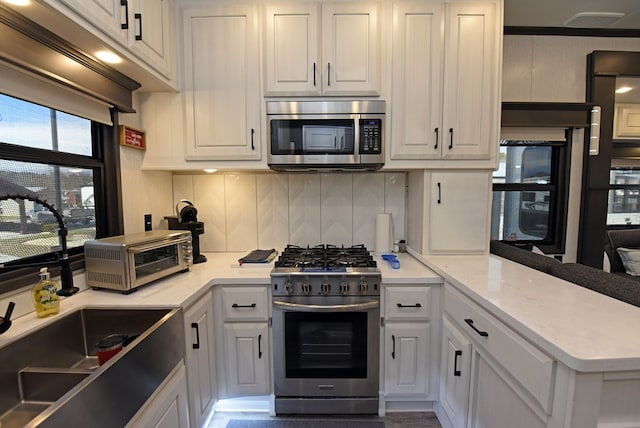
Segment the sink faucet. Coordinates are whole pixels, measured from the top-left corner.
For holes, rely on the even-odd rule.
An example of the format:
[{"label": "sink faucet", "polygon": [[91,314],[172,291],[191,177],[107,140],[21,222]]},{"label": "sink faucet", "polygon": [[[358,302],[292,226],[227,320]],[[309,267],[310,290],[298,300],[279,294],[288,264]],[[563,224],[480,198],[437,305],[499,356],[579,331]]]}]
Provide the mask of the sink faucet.
[{"label": "sink faucet", "polygon": [[14,264],[7,266],[0,264],[0,269],[8,269],[55,264],[60,264],[61,289],[56,292],[61,296],[69,296],[79,291],[79,287],[74,287],[73,282],[73,273],[71,268],[67,251],[67,242],[66,238],[68,233],[63,217],[53,206],[46,201],[35,196],[24,194],[8,194],[0,196],[0,200],[16,199],[27,200],[40,204],[49,210],[54,216],[59,226],[58,230],[59,240],[61,246],[60,257],[58,260],[37,263],[21,264]]},{"label": "sink faucet", "polygon": [[4,317],[0,317],[0,334],[1,334],[7,331],[11,325],[11,321],[10,318],[16,303],[10,301],[6,311]]}]

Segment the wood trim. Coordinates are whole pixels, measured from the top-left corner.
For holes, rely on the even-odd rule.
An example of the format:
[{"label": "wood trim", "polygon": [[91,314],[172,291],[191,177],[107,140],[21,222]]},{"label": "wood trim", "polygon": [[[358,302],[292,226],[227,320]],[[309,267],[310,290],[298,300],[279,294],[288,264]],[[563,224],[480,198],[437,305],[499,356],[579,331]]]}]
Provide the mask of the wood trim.
[{"label": "wood trim", "polygon": [[586,103],[558,103],[536,102],[502,102],[501,126],[506,127],[555,127],[588,128],[590,125],[590,112],[594,104]]},{"label": "wood trim", "polygon": [[616,51],[594,51],[588,56],[591,67],[591,71],[594,77],[599,76],[640,76],[640,52]]},{"label": "wood trim", "polygon": [[[118,71],[94,60],[60,37],[35,23],[0,4],[0,59],[59,84],[68,87],[115,106],[122,112],[134,112],[132,105],[132,92],[142,86]],[[69,60],[80,67],[68,67]]]},{"label": "wood trim", "polygon": [[620,37],[631,38],[640,37],[640,30],[636,29],[612,29],[590,28],[549,27],[521,26],[505,26],[503,29],[503,35],[536,35],[559,36],[594,37]]}]

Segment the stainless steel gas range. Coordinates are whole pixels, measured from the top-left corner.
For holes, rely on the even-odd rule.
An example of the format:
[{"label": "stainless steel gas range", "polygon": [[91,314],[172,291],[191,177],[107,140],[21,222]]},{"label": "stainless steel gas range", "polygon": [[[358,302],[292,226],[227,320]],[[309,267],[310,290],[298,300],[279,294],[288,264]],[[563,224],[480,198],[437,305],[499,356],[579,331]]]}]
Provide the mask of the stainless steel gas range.
[{"label": "stainless steel gas range", "polygon": [[380,324],[380,292],[381,274],[373,258],[364,246],[341,247],[329,245],[320,245],[313,247],[300,247],[288,245],[276,262],[271,274],[273,322],[275,414],[377,414],[379,402],[379,346]]}]

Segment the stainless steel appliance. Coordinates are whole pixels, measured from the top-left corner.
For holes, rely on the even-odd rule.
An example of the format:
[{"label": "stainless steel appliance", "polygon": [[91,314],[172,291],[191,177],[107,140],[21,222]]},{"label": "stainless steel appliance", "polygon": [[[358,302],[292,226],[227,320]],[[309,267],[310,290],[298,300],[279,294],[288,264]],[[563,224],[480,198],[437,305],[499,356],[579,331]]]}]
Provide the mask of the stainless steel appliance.
[{"label": "stainless steel appliance", "polygon": [[85,251],[85,258],[86,280],[88,285],[95,288],[103,288],[119,290],[125,293],[133,291],[140,286],[175,273],[189,270],[192,264],[192,236],[190,231],[178,231],[154,230],[145,232],[86,241],[84,245]]},{"label": "stainless steel appliance", "polygon": [[269,138],[268,163],[271,169],[283,171],[318,170],[376,170],[384,164],[384,134],[385,102],[380,100],[368,101],[267,101],[267,116],[270,133]]},{"label": "stainless steel appliance", "polygon": [[379,402],[380,273],[372,257],[364,246],[342,247],[323,245],[307,248],[288,245],[283,251],[271,273],[274,361],[275,413],[280,414],[377,414]]}]

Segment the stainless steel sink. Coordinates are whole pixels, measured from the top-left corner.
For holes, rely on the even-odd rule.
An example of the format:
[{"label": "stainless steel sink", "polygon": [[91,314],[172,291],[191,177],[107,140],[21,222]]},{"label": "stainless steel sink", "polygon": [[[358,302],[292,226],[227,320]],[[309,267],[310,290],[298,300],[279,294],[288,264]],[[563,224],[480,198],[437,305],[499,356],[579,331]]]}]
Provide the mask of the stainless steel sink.
[{"label": "stainless steel sink", "polygon": [[[44,327],[0,348],[0,427],[5,428],[11,427],[80,426],[124,426],[184,356],[184,339],[183,314],[181,309],[150,309],[102,308],[92,307],[81,309],[63,316]],[[101,367],[98,363],[96,344],[101,338],[115,333],[138,337]]]}]

